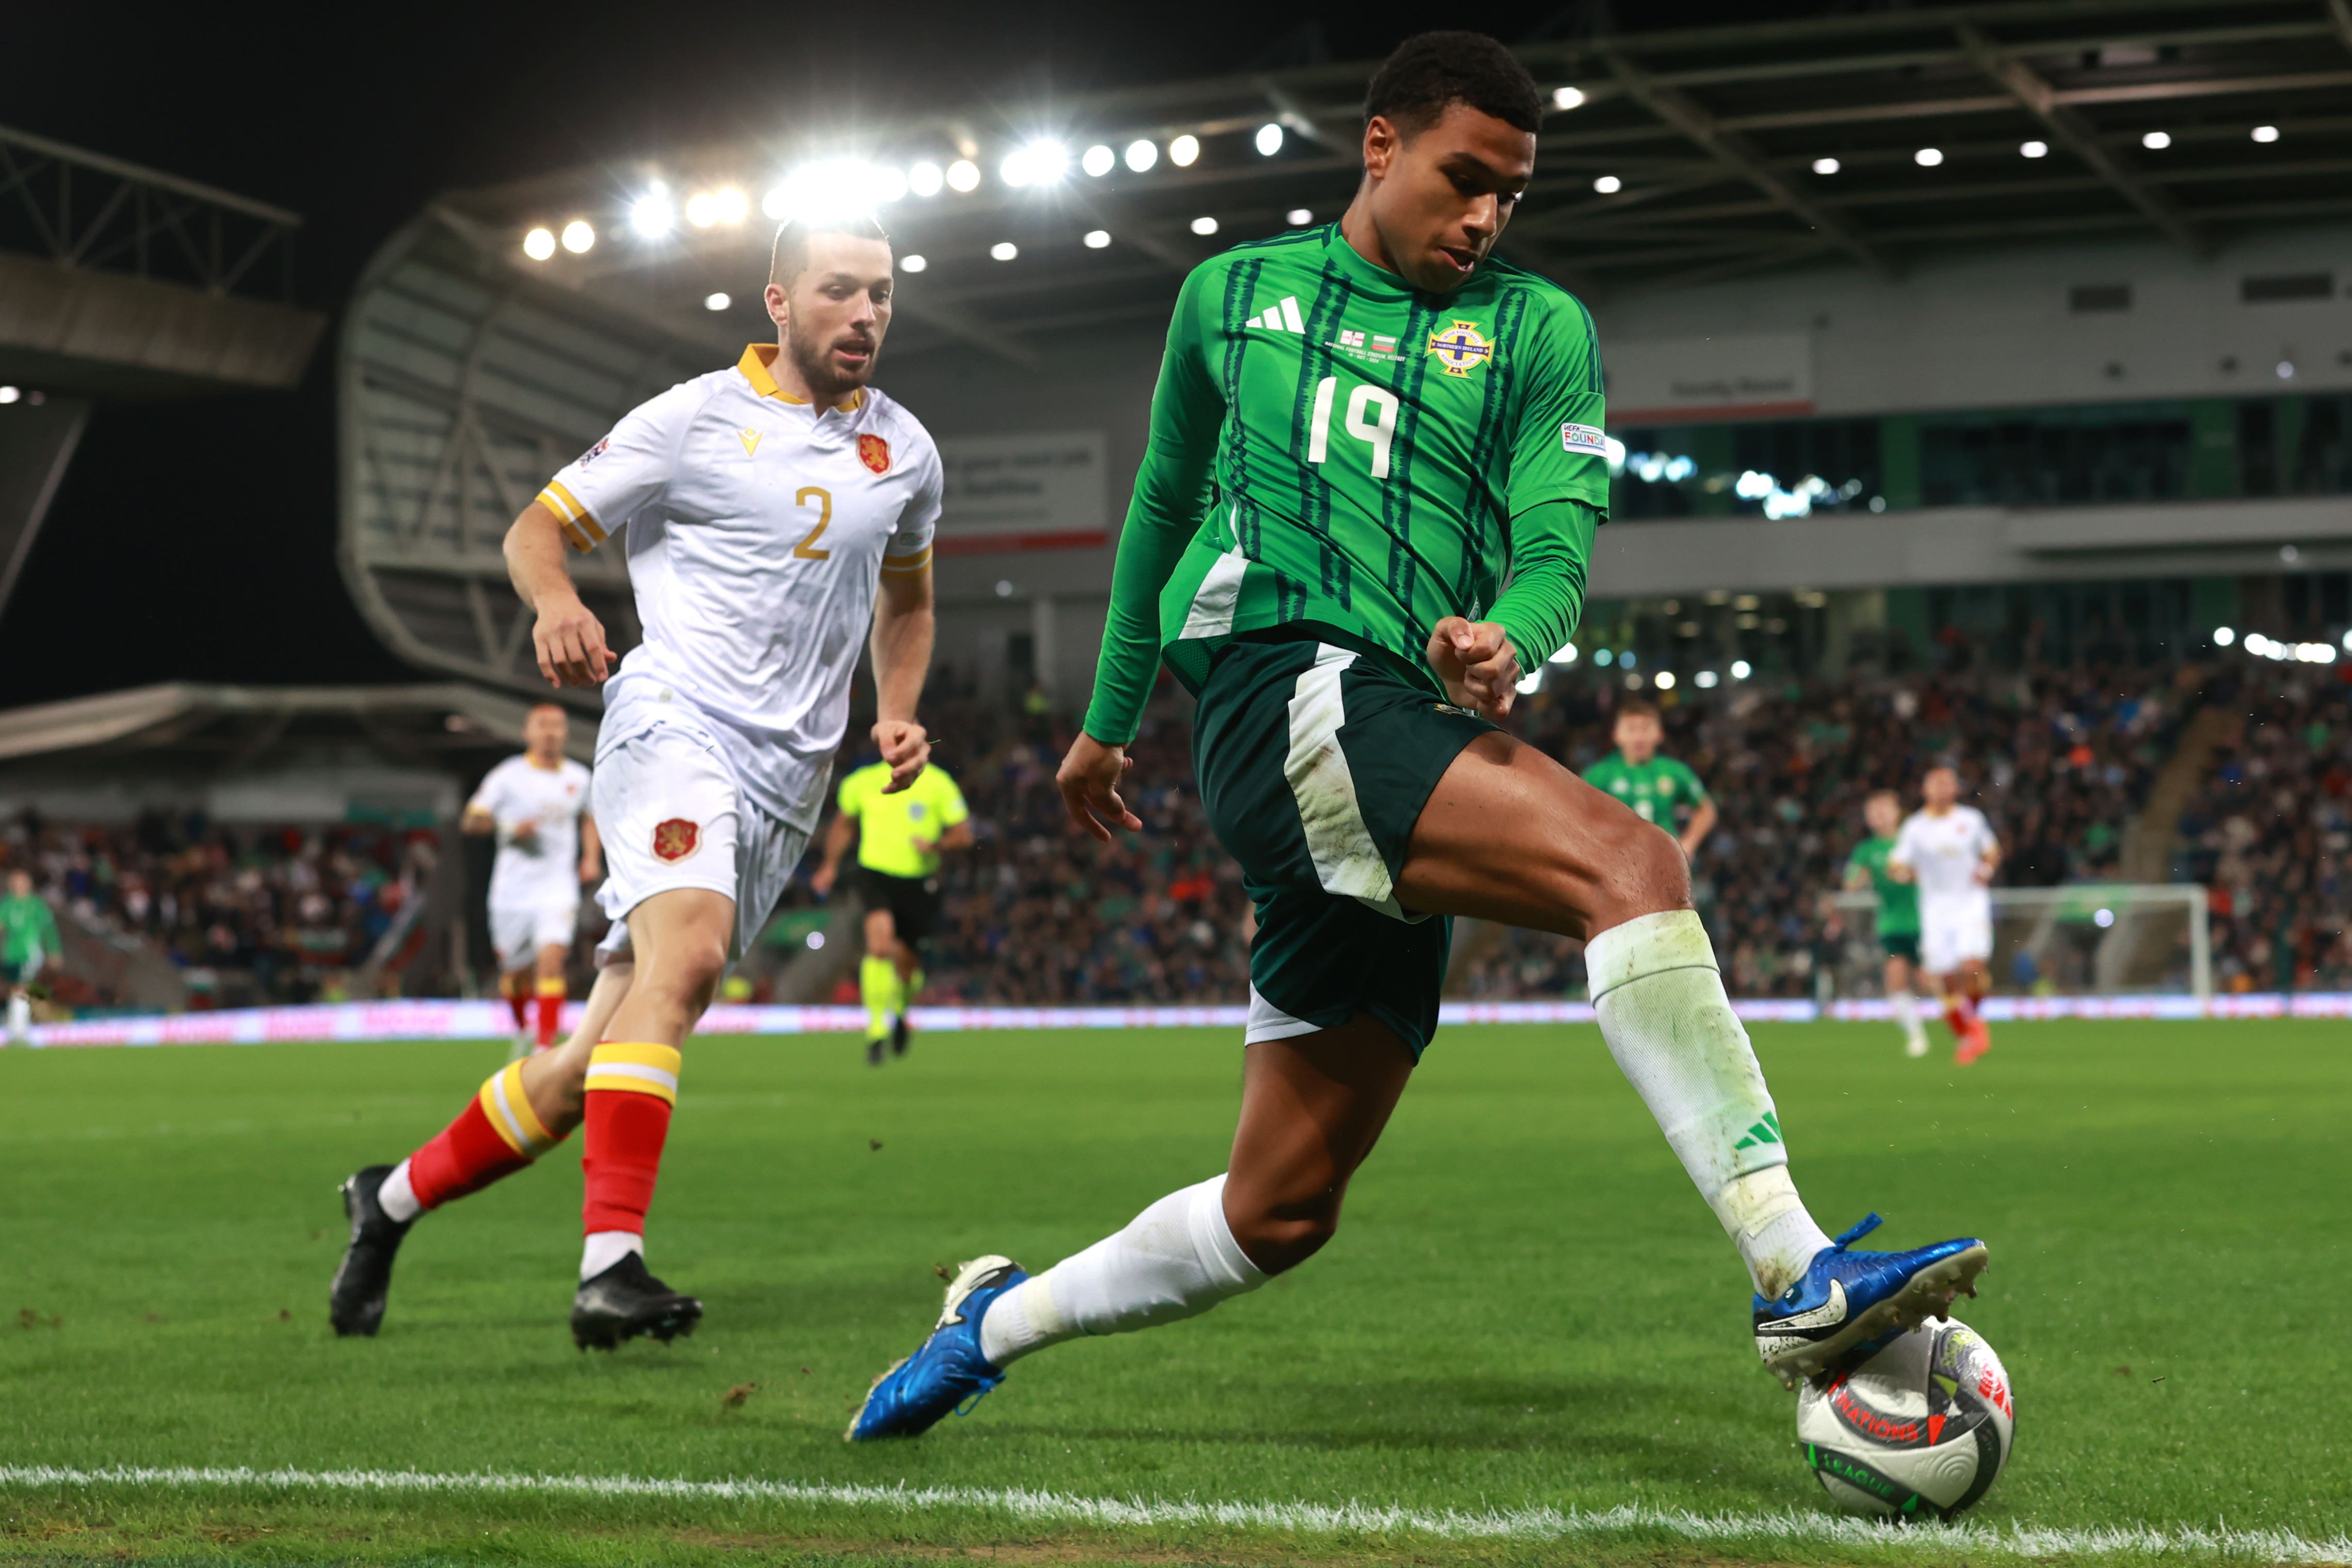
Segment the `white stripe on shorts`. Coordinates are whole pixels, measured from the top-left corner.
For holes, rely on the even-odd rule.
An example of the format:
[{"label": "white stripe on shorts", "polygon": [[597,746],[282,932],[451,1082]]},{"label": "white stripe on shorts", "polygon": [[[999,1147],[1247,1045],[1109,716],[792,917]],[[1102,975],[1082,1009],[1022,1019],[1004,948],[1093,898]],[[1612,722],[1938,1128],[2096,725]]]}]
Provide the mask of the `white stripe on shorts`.
[{"label": "white stripe on shorts", "polygon": [[1318,643],[1316,663],[1298,676],[1288,709],[1290,742],[1284,770],[1295,799],[1311,858],[1323,889],[1395,913],[1392,880],[1364,821],[1349,768],[1336,734],[1346,719],[1340,680],[1358,655],[1344,648]]}]

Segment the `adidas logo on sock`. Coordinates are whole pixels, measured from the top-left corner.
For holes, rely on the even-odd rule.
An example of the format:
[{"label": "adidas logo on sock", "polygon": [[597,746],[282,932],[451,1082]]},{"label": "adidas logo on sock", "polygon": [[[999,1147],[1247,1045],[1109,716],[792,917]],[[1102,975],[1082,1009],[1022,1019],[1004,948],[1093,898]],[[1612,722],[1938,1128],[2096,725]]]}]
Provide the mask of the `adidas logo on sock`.
[{"label": "adidas logo on sock", "polygon": [[1302,334],[1306,330],[1296,296],[1286,296],[1276,305],[1268,307],[1259,314],[1249,319],[1246,326]]},{"label": "adidas logo on sock", "polygon": [[1783,1143],[1776,1113],[1769,1111],[1760,1121],[1751,1125],[1746,1135],[1734,1145],[1735,1150]]}]

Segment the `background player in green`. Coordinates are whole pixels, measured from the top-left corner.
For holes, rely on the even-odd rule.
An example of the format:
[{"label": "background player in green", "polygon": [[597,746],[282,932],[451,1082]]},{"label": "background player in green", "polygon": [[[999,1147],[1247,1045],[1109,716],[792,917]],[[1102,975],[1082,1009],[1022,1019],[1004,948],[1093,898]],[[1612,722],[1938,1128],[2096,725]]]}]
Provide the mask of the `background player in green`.
[{"label": "background player in green", "polygon": [[865,956],[860,967],[860,993],[868,1013],[867,1060],[880,1066],[887,1040],[893,1053],[904,1055],[911,1037],[906,1013],[923,986],[918,946],[934,929],[940,899],[939,873],[943,851],[966,848],[974,841],[968,806],[952,779],[934,761],[904,789],[890,793],[891,768],[877,761],[845,776],[837,791],[838,813],[829,830],[823,860],[811,883],[820,896],[829,894],[853,837],[858,845],[856,883],[864,907]]},{"label": "background player in green", "polygon": [[1694,857],[1718,819],[1718,811],[1697,775],[1680,760],[1657,755],[1664,735],[1660,712],[1652,703],[1629,698],[1619,705],[1612,731],[1615,751],[1585,770],[1583,780],[1626,804],[1635,814],[1675,835],[1686,859]]},{"label": "background player in green", "polygon": [[1905,1036],[1906,1053],[1914,1058],[1928,1055],[1929,1042],[1919,1019],[1911,975],[1919,959],[1920,924],[1917,890],[1915,884],[1893,879],[1887,863],[1902,819],[1899,795],[1890,789],[1874,791],[1865,800],[1864,814],[1872,835],[1855,846],[1846,865],[1844,882],[1849,891],[1873,890],[1879,900],[1874,926],[1885,955],[1884,977],[1887,998]]},{"label": "background player in green", "polygon": [[1490,254],[1532,175],[1545,97],[1510,51],[1482,35],[1447,31],[1408,39],[1378,71],[1366,94],[1362,181],[1339,222],[1239,246],[1196,267],[1180,291],[1133,499],[1120,538],[1093,701],[1057,778],[1073,821],[1100,841],[1142,827],[1118,792],[1160,663],[1194,692],[1194,762],[1204,810],[1257,906],[1241,1115],[1225,1172],[1159,1199],[1123,1229],[1032,1279],[1005,1257],[974,1259],[950,1282],[940,1324],[914,1354],[877,1379],[849,1436],[911,1436],[1001,1381],[1010,1362],[1067,1338],[1139,1329],[1198,1313],[1307,1259],[1333,1235],[1350,1176],[1370,1151],[1435,1027],[1452,915],[1583,936],[1601,1034],[1748,1266],[1758,1354],[1790,1382],[1940,1308],[1981,1269],[1986,1250],[1971,1239],[1900,1254],[1851,1253],[1819,1229],[1790,1182],[1777,1114],[1691,902],[1685,856],[1629,809],[1497,727],[1521,675],[1564,643],[1579,620],[1593,532],[1609,505],[1601,370],[1591,319],[1572,295]]},{"label": "background player in green", "polygon": [[0,980],[7,988],[7,1038],[12,1044],[30,1043],[31,990],[46,966],[62,957],[62,942],[49,905],[35,894],[32,875],[21,867],[7,873],[7,895],[0,900]]}]

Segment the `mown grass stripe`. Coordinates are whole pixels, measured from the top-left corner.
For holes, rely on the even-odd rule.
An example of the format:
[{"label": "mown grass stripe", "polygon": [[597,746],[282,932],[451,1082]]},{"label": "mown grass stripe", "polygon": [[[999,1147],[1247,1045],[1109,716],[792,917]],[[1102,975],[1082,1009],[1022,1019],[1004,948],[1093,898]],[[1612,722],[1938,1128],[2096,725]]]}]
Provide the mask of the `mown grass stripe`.
[{"label": "mown grass stripe", "polygon": [[24,1488],[121,1486],[157,1489],[248,1488],[354,1493],[528,1494],[835,1505],[909,1513],[977,1511],[1033,1522],[1119,1528],[1221,1527],[1318,1535],[1415,1534],[1451,1540],[1548,1541],[1612,1536],[1662,1536],[1699,1543],[1900,1544],[2034,1557],[2170,1554],[2256,1559],[2283,1563],[2352,1563],[2352,1536],[2308,1539],[2286,1531],[2192,1527],[2042,1528],[2021,1523],[1895,1524],[1808,1512],[1712,1513],[1628,1504],[1604,1510],[1424,1511],[1364,1503],[1326,1504],[1088,1497],[1045,1490],[971,1487],[895,1487],[751,1479],[704,1480],[476,1472],[121,1466],[94,1469],[0,1465],[0,1485]]}]

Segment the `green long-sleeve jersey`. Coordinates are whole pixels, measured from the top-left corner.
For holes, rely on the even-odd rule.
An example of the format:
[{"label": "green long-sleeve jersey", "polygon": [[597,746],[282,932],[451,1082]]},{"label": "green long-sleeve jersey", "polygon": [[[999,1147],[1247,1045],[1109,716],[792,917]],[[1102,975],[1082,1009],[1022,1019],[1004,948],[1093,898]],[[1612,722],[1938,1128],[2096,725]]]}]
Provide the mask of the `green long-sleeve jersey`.
[{"label": "green long-sleeve jersey", "polygon": [[1281,628],[1367,648],[1435,691],[1423,654],[1431,628],[1449,614],[1500,622],[1527,668],[1550,656],[1576,629],[1594,532],[1608,506],[1601,366],[1591,318],[1575,298],[1543,277],[1492,258],[1453,295],[1429,295],[1361,257],[1331,224],[1237,247],[1194,268],[1181,288],[1153,402],[1149,443],[1118,546],[1110,611],[1085,729],[1100,741],[1131,740],[1160,660],[1196,690],[1215,648],[1234,636]]}]

